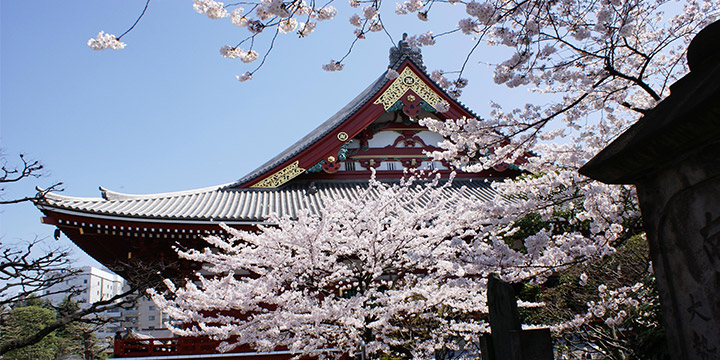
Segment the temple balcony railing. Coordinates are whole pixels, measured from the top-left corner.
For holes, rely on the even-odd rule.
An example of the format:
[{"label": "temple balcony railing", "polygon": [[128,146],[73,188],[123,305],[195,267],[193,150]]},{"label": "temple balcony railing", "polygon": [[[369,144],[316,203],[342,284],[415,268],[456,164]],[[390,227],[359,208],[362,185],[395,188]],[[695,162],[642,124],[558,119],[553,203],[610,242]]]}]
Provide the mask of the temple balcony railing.
[{"label": "temple balcony railing", "polygon": [[[193,355],[203,355],[220,354],[217,350],[220,341],[211,339],[206,337],[176,337],[172,338],[123,339],[115,339],[114,346],[114,358],[129,358],[159,356],[165,357],[172,356],[184,356],[183,359],[191,359]],[[237,357],[229,356],[225,354],[224,358],[233,359],[249,359],[286,360],[292,358],[295,354],[285,349],[277,349],[274,351],[260,353],[248,346],[242,346],[231,351],[231,354],[237,354]],[[331,348],[323,351],[338,352],[341,350],[335,348]],[[302,357],[302,359],[317,359],[317,357]],[[347,355],[342,355],[340,359],[347,359]]]},{"label": "temple balcony railing", "polygon": [[114,357],[135,357],[158,356],[183,355],[217,354],[218,341],[202,337],[177,337],[173,338],[128,339],[115,339],[114,344]]}]

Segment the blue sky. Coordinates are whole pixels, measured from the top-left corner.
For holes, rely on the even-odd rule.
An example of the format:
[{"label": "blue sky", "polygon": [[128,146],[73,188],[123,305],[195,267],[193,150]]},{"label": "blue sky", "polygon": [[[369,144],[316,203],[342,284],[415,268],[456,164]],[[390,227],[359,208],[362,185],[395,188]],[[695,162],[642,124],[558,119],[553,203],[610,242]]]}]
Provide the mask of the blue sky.
[{"label": "blue sky", "polygon": [[[378,32],[359,42],[342,72],[325,73],[320,66],[343,55],[353,38],[351,25],[346,21],[352,10],[342,1],[336,5],[341,12],[335,20],[320,23],[314,34],[301,40],[294,34],[281,35],[266,65],[249,82],[239,83],[234,76],[256,67],[219,56],[219,47],[239,42],[245,34],[226,19],[213,21],[193,11],[191,0],[154,0],[137,28],[122,39],[128,46],[122,50],[92,51],[85,43],[101,30],[118,35],[130,26],[144,6],[143,0],[73,1],[0,1],[0,147],[9,163],[15,162],[19,153],[41,161],[47,167],[43,178],[6,187],[6,199],[32,194],[36,185],[44,186],[63,181],[66,196],[99,197],[98,185],[119,192],[141,194],[184,190],[232,182],[268,160],[323,122],[358,94],[388,67],[389,38]],[[481,115],[488,111],[488,102],[519,94],[493,85],[490,68],[477,62],[497,59],[499,49],[480,49],[470,61],[467,77],[472,81],[460,100]],[[52,235],[53,228],[39,223],[40,213],[30,203],[0,208],[0,235],[4,244]],[[464,9],[458,7],[431,15],[430,23],[421,23],[412,15],[402,17],[387,13],[384,24],[397,42],[404,31],[414,35],[431,29],[436,33],[452,28]],[[457,35],[423,51],[429,69],[458,69],[473,44],[469,37]],[[82,251],[74,250],[80,264],[94,264]],[[57,245],[74,247],[64,236]],[[386,3],[387,10],[394,10],[394,3]]]}]

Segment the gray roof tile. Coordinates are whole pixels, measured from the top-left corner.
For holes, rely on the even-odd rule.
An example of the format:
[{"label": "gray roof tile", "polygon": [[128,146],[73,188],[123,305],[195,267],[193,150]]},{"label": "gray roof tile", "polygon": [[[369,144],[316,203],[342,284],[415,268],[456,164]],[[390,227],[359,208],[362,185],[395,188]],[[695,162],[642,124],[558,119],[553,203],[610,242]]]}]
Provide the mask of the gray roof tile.
[{"label": "gray roof tile", "polygon": [[[328,181],[324,182],[291,184],[281,189],[262,190],[250,189],[229,189],[223,186],[181,192],[150,195],[126,195],[112,192],[107,198],[79,198],[50,193],[37,205],[43,209],[69,211],[75,213],[122,217],[126,219],[141,218],[163,220],[177,220],[241,222],[263,222],[273,213],[295,217],[300,210],[306,209],[316,215],[323,206],[322,198],[335,198],[354,199],[359,197],[362,191],[368,187],[368,181]],[[466,187],[465,196],[491,201],[497,195],[488,182],[478,179],[473,181],[456,179],[449,191],[458,191],[462,187]],[[312,185],[316,190],[310,191]]]}]

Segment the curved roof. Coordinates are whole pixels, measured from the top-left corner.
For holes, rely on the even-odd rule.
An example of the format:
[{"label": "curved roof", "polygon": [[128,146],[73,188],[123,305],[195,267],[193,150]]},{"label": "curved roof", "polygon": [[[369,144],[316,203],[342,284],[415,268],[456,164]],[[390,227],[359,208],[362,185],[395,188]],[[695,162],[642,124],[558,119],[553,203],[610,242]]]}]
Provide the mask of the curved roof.
[{"label": "curved roof", "polygon": [[331,117],[307,135],[276,156],[247,175],[232,183],[227,186],[229,188],[239,187],[255,179],[280,165],[303,151],[335,129],[373,98],[388,81],[384,73],[377,79],[352,101]]},{"label": "curved roof", "polygon": [[[120,217],[137,221],[189,221],[262,222],[271,214],[295,216],[303,208],[315,213],[322,209],[322,198],[351,197],[358,196],[361,190],[368,187],[368,180],[338,181],[327,181],[311,185],[300,181],[288,182],[280,188],[269,189],[245,188],[248,184],[258,180],[318,143],[360,111],[387,86],[394,80],[386,78],[387,70],[348,104],[306,136],[252,172],[232,183],[199,189],[178,192],[144,195],[128,195],[101,188],[102,198],[79,198],[50,193],[46,194],[44,199],[37,202],[37,206],[44,210],[67,212],[85,216]],[[397,70],[410,63],[422,73],[424,80],[430,83],[447,99],[458,105],[462,112],[477,117],[467,107],[453,99],[426,75],[419,50],[405,49],[402,41],[398,47],[391,49],[391,69]],[[464,185],[468,188],[467,195],[490,201],[497,195],[481,177],[474,181],[456,180],[451,188],[458,190]]]},{"label": "curved roof", "polygon": [[[104,198],[78,198],[49,193],[36,205],[44,210],[70,212],[79,215],[94,215],[120,217],[130,220],[140,220],[144,219],[166,221],[221,221],[230,223],[239,222],[263,222],[273,213],[283,216],[295,217],[302,209],[318,215],[324,206],[323,199],[357,199],[369,185],[368,181],[327,181],[318,182],[291,183],[281,189],[262,190],[254,189],[230,189],[223,187],[217,187],[171,193],[137,196],[105,191]],[[491,201],[498,195],[484,179],[464,180],[456,179],[448,191],[452,193],[464,190],[463,196],[487,201]]]},{"label": "curved roof", "polygon": [[[301,153],[336,129],[362,108],[371,100],[387,85],[394,80],[386,78],[386,71],[355,98],[339,111],[307,135],[273,158],[250,173],[227,186],[229,188],[239,188],[271,171]],[[415,48],[404,48],[405,42],[401,41],[398,47],[391,48],[389,69],[399,70],[406,61],[411,63],[424,74],[425,80],[431,83],[450,101],[455,102],[463,111],[478,119],[476,114],[456,99],[454,99],[427,75],[419,50]]]}]

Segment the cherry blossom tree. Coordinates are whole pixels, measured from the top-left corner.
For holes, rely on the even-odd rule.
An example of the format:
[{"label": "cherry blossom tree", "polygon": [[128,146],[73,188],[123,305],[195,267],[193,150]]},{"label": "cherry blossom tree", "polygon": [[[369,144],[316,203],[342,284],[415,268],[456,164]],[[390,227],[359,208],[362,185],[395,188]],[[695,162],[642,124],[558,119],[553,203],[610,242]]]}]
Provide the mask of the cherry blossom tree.
[{"label": "cherry blossom tree", "polygon": [[[499,273],[508,279],[528,279],[571,262],[583,251],[572,246],[564,247],[551,241],[535,241],[533,247],[513,248],[506,244],[507,237],[486,235],[491,219],[477,216],[487,204],[446,183],[411,177],[399,183],[386,184],[373,180],[357,199],[324,199],[325,206],[318,214],[302,213],[295,218],[270,218],[276,226],[261,227],[259,232],[240,231],[224,226],[229,236],[207,237],[209,247],[203,250],[178,251],[182,258],[203,263],[204,269],[182,285],[167,281],[167,291],[152,290],[153,299],[163,310],[180,323],[173,331],[180,335],[206,335],[226,341],[220,348],[229,350],[240,344],[248,344],[264,352],[285,346],[297,354],[335,356],[346,353],[352,356],[362,349],[371,356],[425,357],[476,353],[479,335],[488,331],[485,289],[489,273]],[[496,203],[506,203],[507,199],[498,196]]]},{"label": "cherry blossom tree", "polygon": [[272,217],[270,221],[278,226],[262,227],[258,233],[237,230],[223,226],[229,237],[218,236],[207,238],[210,248],[203,251],[191,250],[178,252],[182,258],[205,264],[203,271],[180,287],[168,281],[169,292],[166,297],[156,291],[152,292],[155,302],[173,318],[185,324],[172,330],[179,335],[209,335],[226,341],[222,348],[228,350],[239,344],[249,344],[261,351],[269,351],[284,345],[297,354],[335,356],[345,353],[356,354],[363,346],[368,354],[401,354],[415,356],[432,353],[439,349],[468,350],[488,326],[476,320],[486,312],[483,296],[486,281],[476,268],[462,259],[472,237],[475,220],[455,205],[469,202],[460,191],[448,197],[449,182],[439,186],[437,177],[428,185],[417,183],[412,178],[391,186],[373,180],[356,200],[323,200],[328,205],[317,214],[300,213],[296,219]]},{"label": "cherry blossom tree", "polygon": [[[420,120],[421,124],[447,137],[435,158],[450,161],[467,172],[481,170],[527,157],[522,167],[527,175],[493,184],[501,199],[490,204],[456,207],[439,205],[446,200],[436,199],[437,213],[427,213],[419,206],[394,206],[410,186],[370,185],[383,195],[358,201],[331,202],[321,215],[301,214],[297,220],[274,219],[279,225],[254,234],[226,230],[234,236],[229,240],[211,238],[210,245],[221,250],[181,253],[185,258],[208,263],[211,276],[200,276],[198,285],[191,282],[173,290],[174,301],[155,296],[176,318],[195,323],[194,328],[176,330],[186,334],[204,333],[241,342],[254,342],[265,350],[281,344],[305,354],[329,345],[355,351],[363,340],[372,354],[393,351],[395,344],[414,354],[429,354],[449,339],[461,339],[454,346],[459,349],[485,329],[479,323],[466,320],[484,311],[483,299],[457,297],[471,289],[484,291],[483,276],[498,271],[506,280],[540,282],[559,268],[613,254],[614,249],[643,230],[634,187],[604,185],[579,175],[577,169],[669,93],[671,85],[688,71],[684,54],[693,35],[720,16],[720,3],[709,0],[499,0],[473,1],[405,0],[394,5],[398,16],[415,14],[419,20],[432,22],[435,11],[442,6],[454,6],[465,10],[455,21],[440,25],[444,30],[411,35],[407,40],[426,49],[448,37],[465,37],[473,46],[460,69],[432,72],[432,79],[454,96],[460,96],[468,81],[463,76],[467,65],[478,61],[493,66],[495,84],[534,92],[533,102],[521,105],[494,103],[492,111],[480,119]],[[321,22],[339,15],[336,2],[266,0],[226,5],[212,0],[193,0],[194,10],[213,19],[229,18],[234,25],[247,29],[244,39],[219,49],[222,56],[260,64],[238,76],[239,81],[250,81],[272,51],[276,37],[294,32],[303,38],[312,34]],[[410,271],[357,270],[358,258],[382,265],[381,253],[367,254],[344,243],[346,235],[363,244],[366,234],[392,245],[401,229],[415,235],[430,245],[418,245],[434,263],[405,261]],[[355,44],[368,36],[384,33],[384,21],[390,21],[381,1],[350,0],[347,17],[356,30],[348,51],[322,66],[327,71],[341,71]],[[646,292],[629,284],[618,289],[603,289],[584,317],[589,319],[601,302],[620,297],[640,299],[621,304],[630,308],[645,300]],[[403,343],[404,333],[395,322],[414,316],[441,330],[426,333],[420,343]],[[444,286],[456,286],[442,295],[463,320],[449,320],[422,289],[437,291]],[[120,37],[101,33],[87,44],[96,49],[122,49]],[[215,316],[230,308],[224,296],[246,306],[238,310],[255,314],[242,321],[233,316]],[[477,49],[501,48],[508,57],[496,63],[485,60]],[[390,221],[378,223],[377,214],[365,213],[367,206],[376,208],[385,201]],[[264,51],[258,51],[256,40],[261,32],[274,32]],[[603,312],[605,325],[617,324],[619,312]],[[278,258],[269,258],[262,248],[282,249]],[[351,281],[347,299],[339,295],[345,281]],[[267,286],[268,297],[257,293],[260,286]],[[314,341],[295,342],[301,333]],[[376,231],[353,233],[354,229],[370,228]],[[395,228],[408,220],[414,226]],[[259,277],[242,277],[244,270]],[[288,258],[299,265],[285,265]],[[301,274],[313,274],[307,281]],[[436,190],[424,189],[428,196]]]}]

